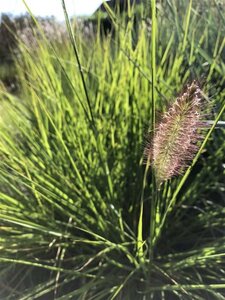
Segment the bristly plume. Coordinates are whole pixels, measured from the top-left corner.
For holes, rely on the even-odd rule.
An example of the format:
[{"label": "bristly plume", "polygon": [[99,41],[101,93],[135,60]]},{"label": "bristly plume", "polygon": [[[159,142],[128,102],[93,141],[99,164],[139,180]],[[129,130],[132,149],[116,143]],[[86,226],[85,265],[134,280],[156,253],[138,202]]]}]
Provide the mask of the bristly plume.
[{"label": "bristly plume", "polygon": [[202,111],[203,101],[202,92],[197,82],[193,81],[177,99],[174,103],[162,117],[161,121],[157,126],[153,137],[146,147],[144,152],[145,160],[150,160],[153,166],[157,186],[159,187],[165,181],[174,176],[181,174],[188,165],[188,162],[192,160],[198,150],[198,142],[203,138],[200,134],[201,129],[206,128],[206,123],[202,119],[204,115]]}]

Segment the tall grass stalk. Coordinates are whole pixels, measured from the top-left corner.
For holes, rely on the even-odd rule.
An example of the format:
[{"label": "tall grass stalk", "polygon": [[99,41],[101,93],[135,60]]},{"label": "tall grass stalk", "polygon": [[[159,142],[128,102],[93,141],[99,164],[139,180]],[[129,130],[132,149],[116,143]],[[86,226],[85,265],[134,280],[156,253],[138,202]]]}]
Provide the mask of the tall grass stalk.
[{"label": "tall grass stalk", "polygon": [[[153,0],[151,1],[152,19],[152,24],[151,43],[151,47],[152,69],[152,115],[151,130],[153,136],[155,134],[156,112],[156,30],[157,26],[156,11],[156,2],[157,1]],[[157,214],[158,216],[157,205],[157,199],[158,189],[157,191],[155,176],[153,168],[152,170],[152,195],[151,206],[150,227],[150,247],[149,245],[150,253],[150,258],[152,261],[153,255],[153,242],[155,231],[155,226],[157,226],[156,221],[158,221]]]},{"label": "tall grass stalk", "polygon": [[81,63],[79,56],[77,47],[76,42],[69,18],[66,8],[65,2],[66,1],[62,0],[62,5],[65,17],[65,19],[67,27],[71,42],[78,66],[82,82],[85,93],[86,98],[92,122],[92,125],[95,126],[93,113],[92,110],[90,101],[88,93],[88,90],[86,85],[82,68]]}]

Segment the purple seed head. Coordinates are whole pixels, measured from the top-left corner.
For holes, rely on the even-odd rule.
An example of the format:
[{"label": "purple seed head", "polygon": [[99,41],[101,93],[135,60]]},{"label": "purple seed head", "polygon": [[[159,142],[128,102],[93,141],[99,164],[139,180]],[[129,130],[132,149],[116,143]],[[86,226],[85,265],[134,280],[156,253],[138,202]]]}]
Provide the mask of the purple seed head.
[{"label": "purple seed head", "polygon": [[176,100],[163,115],[161,120],[156,129],[153,137],[146,147],[144,152],[145,160],[149,160],[152,161],[157,185],[159,187],[161,183],[173,177],[182,173],[188,165],[188,162],[192,160],[198,150],[198,143],[202,137],[200,134],[201,130],[207,125],[202,119],[203,115],[202,110],[203,103],[202,98],[202,93],[200,88],[196,81],[193,81]]}]

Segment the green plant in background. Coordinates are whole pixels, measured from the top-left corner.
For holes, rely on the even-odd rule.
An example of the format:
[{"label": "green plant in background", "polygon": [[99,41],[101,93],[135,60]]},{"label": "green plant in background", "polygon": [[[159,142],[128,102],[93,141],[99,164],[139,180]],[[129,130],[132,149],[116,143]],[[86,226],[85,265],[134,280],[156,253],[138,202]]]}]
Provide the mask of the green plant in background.
[{"label": "green plant in background", "polygon": [[[142,17],[134,33],[134,7],[128,4],[128,16],[119,17],[105,4],[106,11],[112,20],[114,31],[105,37],[98,26],[96,35],[89,42],[78,29],[74,33],[63,2],[69,37],[63,46],[55,41],[48,41],[37,21],[38,32],[33,31],[37,43],[34,48],[20,42],[20,56],[15,63],[20,86],[20,93],[14,97],[1,86],[0,119],[0,255],[1,299],[197,299],[224,299],[225,288],[224,183],[224,130],[215,128],[225,109],[224,69],[223,54],[225,44],[223,15],[218,3],[205,3],[204,10],[201,3],[189,1],[156,2],[151,0],[151,11],[140,10]],[[174,99],[185,83],[203,75],[205,80],[200,96],[213,105],[212,126],[207,129],[198,150],[185,173],[180,176],[162,183],[158,192],[157,182],[162,180],[157,163],[152,167],[150,158],[143,166],[143,139],[149,122],[151,132],[157,140],[156,110],[164,112],[170,99]],[[185,121],[188,133],[193,124]],[[150,29],[146,19],[150,15],[152,22]],[[174,109],[183,104],[176,100]],[[199,107],[192,103],[191,109]]]}]

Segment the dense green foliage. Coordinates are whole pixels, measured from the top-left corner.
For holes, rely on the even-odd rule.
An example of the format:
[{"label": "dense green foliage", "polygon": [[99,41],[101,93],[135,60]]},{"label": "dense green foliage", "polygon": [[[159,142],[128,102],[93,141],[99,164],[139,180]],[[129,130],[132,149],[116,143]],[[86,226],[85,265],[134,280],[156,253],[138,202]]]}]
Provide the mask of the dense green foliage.
[{"label": "dense green foliage", "polygon": [[216,121],[206,135],[201,149],[184,175],[165,183],[156,198],[153,175],[143,164],[143,150],[148,126],[153,129],[155,111],[163,111],[188,81],[199,78],[203,83],[204,96],[212,111],[210,118],[217,121],[224,116],[225,104],[225,69],[224,60],[225,32],[224,7],[209,1],[204,4],[190,1],[165,1],[156,5],[156,20],[152,9],[139,11],[143,18],[133,18],[132,8],[128,9],[128,17],[121,18],[106,6],[106,10],[112,20],[114,31],[106,36],[99,31],[90,39],[77,30],[74,37],[70,24],[67,19],[69,38],[63,44],[47,40],[37,23],[36,44],[30,47],[20,42],[20,55],[15,62],[20,88],[20,94],[14,97],[1,86],[0,93],[0,255],[1,299],[119,299],[123,300],[154,299],[225,299],[225,208],[224,129],[215,128]]}]

